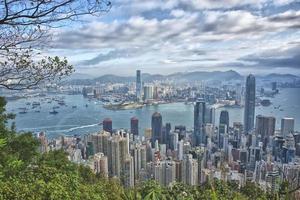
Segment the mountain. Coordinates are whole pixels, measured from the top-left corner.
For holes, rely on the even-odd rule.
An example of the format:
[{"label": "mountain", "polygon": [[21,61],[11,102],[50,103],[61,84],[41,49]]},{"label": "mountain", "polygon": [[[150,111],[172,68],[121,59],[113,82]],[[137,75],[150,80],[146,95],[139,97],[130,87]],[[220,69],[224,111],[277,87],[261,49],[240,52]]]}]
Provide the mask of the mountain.
[{"label": "mountain", "polygon": [[[142,82],[149,82],[165,80],[175,81],[182,82],[188,82],[203,81],[210,82],[233,81],[242,81],[246,78],[234,70],[227,71],[217,71],[207,72],[203,71],[187,72],[183,72],[175,73],[167,75],[154,74],[142,73]],[[108,83],[106,82],[115,83],[133,82],[136,80],[135,76],[127,76],[127,77],[108,74],[95,78],[81,79],[83,78],[77,79],[72,79],[66,82],[69,84],[88,85],[95,84],[96,82],[101,83]],[[258,81],[269,82],[273,81],[282,82],[292,82],[296,80],[300,80],[299,76],[288,74],[277,74],[273,73],[268,75],[262,76],[256,76]],[[84,77],[83,75],[78,77]]]},{"label": "mountain", "polygon": [[280,74],[272,73],[270,74],[262,77],[258,77],[262,80],[265,81],[271,81],[284,82],[295,81],[300,79],[300,77],[295,75],[289,74]]}]

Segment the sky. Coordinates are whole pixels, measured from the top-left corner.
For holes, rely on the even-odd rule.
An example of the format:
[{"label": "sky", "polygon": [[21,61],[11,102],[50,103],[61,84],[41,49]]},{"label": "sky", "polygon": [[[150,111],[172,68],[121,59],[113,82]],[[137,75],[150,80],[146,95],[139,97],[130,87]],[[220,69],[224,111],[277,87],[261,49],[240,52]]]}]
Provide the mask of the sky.
[{"label": "sky", "polygon": [[111,74],[126,76],[135,74],[135,69],[140,69],[143,73],[160,74],[168,74],[178,72],[207,71],[221,71],[234,70],[242,74],[255,73],[253,74],[286,73],[300,75],[300,1],[280,0],[273,1],[267,0],[162,0],[111,0],[112,6],[111,10],[100,17],[85,17],[82,22],[79,22],[53,30],[54,35],[51,48],[47,50],[47,54],[65,56],[74,65],[76,72],[96,76]]}]

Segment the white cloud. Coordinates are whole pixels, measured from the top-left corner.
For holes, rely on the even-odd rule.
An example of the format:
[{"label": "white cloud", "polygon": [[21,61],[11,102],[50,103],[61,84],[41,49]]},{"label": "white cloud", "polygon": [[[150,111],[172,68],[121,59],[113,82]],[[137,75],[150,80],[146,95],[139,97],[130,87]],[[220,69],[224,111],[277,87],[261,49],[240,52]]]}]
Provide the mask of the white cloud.
[{"label": "white cloud", "polygon": [[[240,1],[236,0],[220,1],[174,0],[163,1],[159,0],[150,0],[146,2],[139,0],[124,0],[112,13],[107,21],[94,21],[75,30],[61,30],[55,35],[54,46],[65,51],[81,50],[100,51],[97,55],[83,59],[92,69],[96,67],[118,67],[127,70],[134,65],[148,66],[150,70],[159,66],[168,68],[181,69],[185,67],[192,67],[202,66],[206,69],[210,66],[219,65],[223,62],[229,63],[237,61],[239,58],[255,52],[259,53],[270,45],[277,47],[279,42],[286,44],[292,40],[290,36],[294,36],[299,33],[300,25],[300,11],[285,10],[280,13],[273,12],[269,15],[263,15],[250,9],[226,9],[234,7],[250,5],[258,11],[263,3],[275,4],[275,2],[263,1]],[[116,11],[121,12],[128,17],[113,19]],[[149,16],[145,12],[154,12]],[[108,52],[123,52],[113,54]],[[128,52],[128,56],[123,56]]]}]

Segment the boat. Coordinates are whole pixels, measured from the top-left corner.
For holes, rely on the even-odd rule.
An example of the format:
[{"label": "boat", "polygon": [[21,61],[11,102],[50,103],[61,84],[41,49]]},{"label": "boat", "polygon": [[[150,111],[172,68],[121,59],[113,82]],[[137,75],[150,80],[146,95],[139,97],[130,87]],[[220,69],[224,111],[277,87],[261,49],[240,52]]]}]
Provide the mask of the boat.
[{"label": "boat", "polygon": [[74,109],[78,107],[75,105],[71,107]]},{"label": "boat", "polygon": [[59,100],[58,103],[60,105],[65,105],[65,104],[64,100]]},{"label": "boat", "polygon": [[34,107],[40,106],[40,102],[33,102],[32,105]]},{"label": "boat", "polygon": [[26,114],[28,112],[25,110],[21,111],[20,110],[19,114]]},{"label": "boat", "polygon": [[52,112],[51,110],[49,113],[54,115],[58,114],[58,113],[54,108]]},{"label": "boat", "polygon": [[86,104],[85,107],[88,107],[88,104]]},{"label": "boat", "polygon": [[27,113],[27,109],[25,108],[19,108],[20,110],[19,114],[26,114]]},{"label": "boat", "polygon": [[271,105],[271,101],[269,99],[265,99],[261,101],[261,105],[264,106],[270,106]]},{"label": "boat", "polygon": [[61,107],[58,106],[53,106],[53,109],[57,109]]},{"label": "boat", "polygon": [[35,110],[36,113],[40,113],[40,110]]}]

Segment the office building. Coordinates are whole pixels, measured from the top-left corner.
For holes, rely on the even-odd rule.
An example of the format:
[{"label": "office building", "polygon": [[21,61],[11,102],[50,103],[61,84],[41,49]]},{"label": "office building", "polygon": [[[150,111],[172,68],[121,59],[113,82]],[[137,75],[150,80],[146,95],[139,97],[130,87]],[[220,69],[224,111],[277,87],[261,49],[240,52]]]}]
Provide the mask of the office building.
[{"label": "office building", "polygon": [[282,118],[281,121],[281,136],[285,137],[290,133],[292,133],[293,135],[294,131],[294,118]]},{"label": "office building", "polygon": [[245,133],[249,133],[254,127],[255,108],[256,89],[256,84],[255,77],[251,74],[247,77],[246,82],[245,103],[244,114],[244,129]]},{"label": "office building", "polygon": [[266,146],[267,146],[269,142],[269,138],[270,136],[274,136],[275,130],[276,119],[273,117],[271,117],[259,115],[257,116],[256,117],[256,127],[255,129],[256,135],[260,135],[261,140],[262,138],[263,146],[263,150],[266,150]]},{"label": "office building", "polygon": [[105,118],[103,121],[103,130],[108,132],[111,133],[112,133],[112,120],[109,118]]},{"label": "office building", "polygon": [[205,141],[205,135],[203,130],[205,122],[205,102],[203,101],[197,101],[194,107],[194,133],[195,145],[203,144]]},{"label": "office building", "polygon": [[160,113],[156,112],[152,115],[151,125],[152,129],[152,136],[151,140],[152,146],[153,148],[156,140],[160,143],[161,143],[162,135],[162,117]]},{"label": "office building", "polygon": [[144,101],[146,101],[153,100],[154,98],[154,86],[150,85],[146,86],[144,86]]},{"label": "office building", "polygon": [[134,117],[132,117],[130,121],[130,126],[131,130],[130,128],[132,134],[138,136],[139,134],[139,125],[138,127],[139,122],[138,118]]},{"label": "office building", "polygon": [[141,76],[141,72],[142,71],[138,70],[136,72],[136,97],[137,101],[141,101],[142,100],[141,96],[142,98],[142,83]]},{"label": "office building", "polygon": [[228,133],[229,125],[229,115],[228,111],[224,110],[222,110],[220,114],[220,117],[219,124],[225,124],[227,126],[227,130],[226,130]]}]

